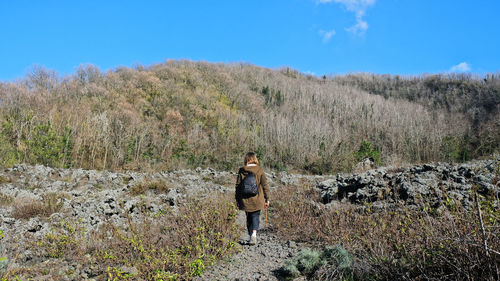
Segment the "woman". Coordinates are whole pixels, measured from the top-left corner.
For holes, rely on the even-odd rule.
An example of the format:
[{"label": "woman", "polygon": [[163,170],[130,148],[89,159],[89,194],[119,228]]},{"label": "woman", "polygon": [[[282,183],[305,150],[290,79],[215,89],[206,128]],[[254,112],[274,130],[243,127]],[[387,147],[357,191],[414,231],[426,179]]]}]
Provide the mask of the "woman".
[{"label": "woman", "polygon": [[[269,208],[269,189],[265,174],[263,170],[260,166],[256,155],[253,151],[246,154],[244,161],[244,166],[240,168],[238,174],[236,182],[236,200],[238,208],[246,212],[247,227],[248,233],[250,237],[248,241],[250,245],[255,245],[257,241],[257,230],[259,229],[260,211],[264,208]],[[255,179],[258,190],[257,195],[251,197],[243,194],[241,184],[246,177],[252,173],[255,175]]]}]

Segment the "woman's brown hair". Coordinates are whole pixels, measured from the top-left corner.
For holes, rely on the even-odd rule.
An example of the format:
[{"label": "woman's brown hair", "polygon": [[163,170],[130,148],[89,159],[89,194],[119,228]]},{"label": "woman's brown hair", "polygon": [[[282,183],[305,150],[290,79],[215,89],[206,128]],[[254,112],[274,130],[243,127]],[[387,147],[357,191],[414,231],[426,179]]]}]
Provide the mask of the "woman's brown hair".
[{"label": "woman's brown hair", "polygon": [[245,166],[249,164],[259,164],[256,153],[252,152],[248,152],[245,157],[244,160],[244,164]]}]

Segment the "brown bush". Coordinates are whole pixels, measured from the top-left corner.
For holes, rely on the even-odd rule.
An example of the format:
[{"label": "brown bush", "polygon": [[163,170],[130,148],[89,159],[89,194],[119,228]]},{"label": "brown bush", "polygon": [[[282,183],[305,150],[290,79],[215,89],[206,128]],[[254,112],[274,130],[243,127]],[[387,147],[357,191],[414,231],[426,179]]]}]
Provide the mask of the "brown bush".
[{"label": "brown bush", "polygon": [[493,200],[483,199],[481,204],[485,223],[489,256],[484,252],[483,242],[476,212],[462,209],[460,204],[450,203],[449,209],[440,214],[431,210],[423,210],[409,209],[403,206],[397,210],[386,210],[373,212],[369,203],[363,209],[350,204],[338,204],[326,209],[318,201],[319,195],[312,190],[294,187],[290,187],[279,190],[271,211],[273,223],[279,233],[287,239],[292,239],[319,242],[324,245],[341,245],[354,255],[359,269],[352,272],[353,278],[359,280],[370,277],[369,280],[426,280],[430,279],[449,280],[497,280],[497,269],[500,265],[500,213]]}]

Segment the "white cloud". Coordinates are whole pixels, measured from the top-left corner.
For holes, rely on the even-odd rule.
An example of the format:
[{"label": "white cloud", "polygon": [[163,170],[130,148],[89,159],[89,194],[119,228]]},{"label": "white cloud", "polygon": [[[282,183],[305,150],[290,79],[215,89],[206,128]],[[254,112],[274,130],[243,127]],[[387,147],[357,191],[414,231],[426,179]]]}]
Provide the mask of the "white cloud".
[{"label": "white cloud", "polygon": [[323,30],[319,30],[318,34],[322,37],[322,41],[325,43],[328,42],[331,38],[332,37],[336,34],[336,31],[334,30],[327,31]]},{"label": "white cloud", "polygon": [[363,20],[367,8],[375,4],[376,0],[318,0],[319,3],[335,3],[343,5],[348,11],[355,13],[356,17],[356,23],[353,27],[346,28],[346,30],[353,33],[357,35],[362,35],[368,28],[368,23]]},{"label": "white cloud", "polygon": [[457,65],[453,66],[450,68],[450,72],[467,72],[471,71],[471,66],[466,62],[462,62]]},{"label": "white cloud", "polygon": [[362,16],[356,16],[357,23],[353,26],[349,28],[346,28],[346,30],[350,32],[358,35],[362,35],[368,28],[368,23],[362,19]]}]

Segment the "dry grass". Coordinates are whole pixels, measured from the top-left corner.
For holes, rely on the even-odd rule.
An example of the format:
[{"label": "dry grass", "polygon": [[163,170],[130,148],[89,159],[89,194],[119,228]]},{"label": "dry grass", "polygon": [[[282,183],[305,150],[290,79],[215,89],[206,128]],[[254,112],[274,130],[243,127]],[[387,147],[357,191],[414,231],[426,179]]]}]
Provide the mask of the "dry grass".
[{"label": "dry grass", "polygon": [[219,175],[213,179],[213,183],[223,186],[227,187],[231,187],[234,186],[234,180],[235,182],[234,176],[230,175],[231,176],[223,176]]},{"label": "dry grass", "polygon": [[0,192],[0,207],[4,206],[8,206],[9,205],[13,202],[13,198],[10,196],[4,194]]},{"label": "dry grass", "polygon": [[61,208],[63,204],[61,200],[61,195],[54,193],[50,193],[43,196],[42,201],[38,201],[31,198],[25,198],[17,199],[15,203],[12,216],[17,219],[28,219],[33,217],[40,216],[47,217],[54,213],[58,212]]},{"label": "dry grass", "polygon": [[164,181],[151,181],[153,182],[149,182],[137,184],[132,186],[129,191],[131,195],[135,195],[133,196],[144,194],[148,191],[152,191],[158,194],[161,193],[168,193],[168,192],[170,188]]},{"label": "dry grass", "polygon": [[368,278],[374,280],[497,280],[496,267],[500,266],[500,213],[498,208],[485,198],[482,202],[482,209],[486,227],[487,243],[491,250],[487,257],[482,246],[482,239],[476,213],[463,210],[459,205],[450,205],[448,210],[439,215],[428,210],[410,210],[402,206],[400,210],[391,210],[372,212],[368,204],[364,212],[349,204],[343,204],[326,209],[317,204],[318,194],[309,189],[305,190],[295,187],[288,187],[280,190],[274,197],[278,198],[272,207],[273,221],[279,233],[287,239],[293,239],[319,242],[323,245],[341,245],[354,255],[357,267],[351,273],[353,279],[360,280]]},{"label": "dry grass", "polygon": [[3,184],[12,182],[10,178],[5,176],[0,176],[0,184]]},{"label": "dry grass", "polygon": [[126,231],[113,225],[108,225],[107,229],[113,239],[102,237],[102,241],[107,241],[105,245],[101,246],[98,255],[100,262],[107,266],[108,275],[118,276],[119,268],[124,265],[133,265],[139,272],[138,276],[143,280],[153,280],[175,278],[182,280],[189,279],[194,276],[201,275],[206,267],[218,260],[227,256],[234,252],[237,239],[239,238],[239,230],[235,224],[237,210],[228,197],[220,197],[206,202],[192,202],[183,207],[177,215],[172,217],[145,217],[141,223],[130,223]]}]

